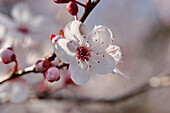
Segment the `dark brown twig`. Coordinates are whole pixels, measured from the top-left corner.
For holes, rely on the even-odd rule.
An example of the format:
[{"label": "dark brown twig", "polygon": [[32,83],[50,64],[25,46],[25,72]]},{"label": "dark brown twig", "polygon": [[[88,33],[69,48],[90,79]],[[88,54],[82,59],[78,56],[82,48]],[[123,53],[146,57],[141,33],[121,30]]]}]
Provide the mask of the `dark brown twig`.
[{"label": "dark brown twig", "polygon": [[[28,67],[23,70],[19,70],[14,72],[13,71],[6,75],[0,78],[0,84],[1,84],[9,80],[13,79],[17,77],[19,77],[26,74],[31,73],[39,73],[41,72],[36,72],[35,69],[35,64],[33,64],[33,65]],[[54,53],[50,55],[44,58],[44,59],[48,59],[50,61],[54,60],[56,56]]]},{"label": "dark brown twig", "polygon": [[80,19],[81,22],[83,23],[91,12],[100,1],[101,0],[94,0],[91,4],[91,0],[88,1],[90,2],[87,2],[87,8],[85,8],[85,10],[83,14]]}]

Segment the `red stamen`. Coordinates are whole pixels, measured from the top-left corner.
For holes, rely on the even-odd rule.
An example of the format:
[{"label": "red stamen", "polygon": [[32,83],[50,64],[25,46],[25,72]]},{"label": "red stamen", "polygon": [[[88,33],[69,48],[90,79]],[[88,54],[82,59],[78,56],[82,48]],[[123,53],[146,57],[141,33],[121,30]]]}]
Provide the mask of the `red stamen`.
[{"label": "red stamen", "polygon": [[86,61],[84,60],[89,61],[90,53],[90,51],[84,46],[80,46],[82,47],[78,47],[77,50],[77,58],[82,60],[84,61]]},{"label": "red stamen", "polygon": [[20,32],[24,34],[28,34],[29,32],[30,31],[26,28],[19,27],[16,29]]}]

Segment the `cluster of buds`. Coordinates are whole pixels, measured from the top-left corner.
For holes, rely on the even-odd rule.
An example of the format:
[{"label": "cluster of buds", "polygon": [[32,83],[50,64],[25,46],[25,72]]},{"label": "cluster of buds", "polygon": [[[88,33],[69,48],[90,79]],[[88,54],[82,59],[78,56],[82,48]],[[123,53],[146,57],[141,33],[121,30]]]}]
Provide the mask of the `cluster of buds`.
[{"label": "cluster of buds", "polygon": [[37,61],[35,65],[35,69],[37,72],[41,72],[44,73],[44,77],[50,82],[58,81],[60,79],[60,75],[59,70],[58,68],[52,65],[51,64],[49,60],[47,59],[43,60],[41,60]]},{"label": "cluster of buds", "polygon": [[35,71],[38,72],[44,73],[44,79],[49,80],[47,81],[52,82],[58,81],[60,80],[60,76],[62,76],[62,79],[63,85],[73,84],[72,80],[71,79],[70,73],[67,69],[67,67],[64,67],[60,69],[57,67],[59,64],[58,58],[56,58],[56,59],[50,62],[48,59],[40,60],[35,63]]}]

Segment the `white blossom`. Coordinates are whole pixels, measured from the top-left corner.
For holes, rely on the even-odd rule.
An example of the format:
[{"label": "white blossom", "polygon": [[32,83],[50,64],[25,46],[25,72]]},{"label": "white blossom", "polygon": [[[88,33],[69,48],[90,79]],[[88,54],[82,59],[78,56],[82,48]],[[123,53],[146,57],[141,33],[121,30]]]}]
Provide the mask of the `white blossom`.
[{"label": "white blossom", "polygon": [[91,74],[105,74],[110,73],[115,69],[116,63],[115,59],[105,51],[109,46],[112,41],[112,35],[109,29],[105,27],[100,27],[95,29],[88,33],[87,29],[85,25],[78,21],[73,21],[69,23],[65,26],[64,33],[64,38],[59,39],[55,44],[55,52],[59,58],[63,63],[67,63],[71,65],[69,65],[69,70],[71,74],[71,78],[76,84],[81,85],[85,84],[89,79]]},{"label": "white blossom", "polygon": [[46,18],[42,16],[33,15],[31,12],[30,8],[26,3],[22,3],[22,2],[14,5],[11,11],[11,14],[12,18],[11,18],[4,14],[0,13],[0,24],[6,27],[8,32],[7,35],[8,37],[17,38],[24,38],[25,36],[29,36],[36,39],[42,39],[43,35],[40,35],[45,33],[50,26],[51,25],[49,20]]},{"label": "white blossom", "polygon": [[0,96],[4,94],[6,94],[9,100],[14,103],[19,103],[24,101],[28,98],[29,94],[30,90],[29,92],[29,88],[28,86],[23,79],[20,78],[18,79],[18,78],[11,81],[5,82],[4,84],[0,85]]}]

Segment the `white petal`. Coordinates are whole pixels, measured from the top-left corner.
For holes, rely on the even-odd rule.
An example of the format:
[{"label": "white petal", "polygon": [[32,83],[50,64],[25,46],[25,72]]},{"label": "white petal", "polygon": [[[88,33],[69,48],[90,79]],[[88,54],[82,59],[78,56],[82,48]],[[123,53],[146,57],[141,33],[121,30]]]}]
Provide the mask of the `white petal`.
[{"label": "white petal", "polygon": [[76,53],[75,54],[72,50],[71,52],[72,48],[69,48],[67,44],[71,42],[70,41],[66,39],[60,39],[54,44],[55,48],[55,53],[63,63],[68,63],[72,62],[74,57],[75,57]]},{"label": "white petal", "polygon": [[14,81],[12,84],[12,90],[10,96],[9,94],[10,98],[9,96],[11,102],[18,103],[25,101],[28,97],[29,95],[29,89],[27,85],[22,81],[16,80],[18,81]]},{"label": "white petal", "polygon": [[86,26],[79,21],[73,21],[69,23],[65,26],[64,31],[64,35],[66,39],[75,40],[73,41],[80,42],[81,45],[84,39],[84,37],[86,37],[88,32]]},{"label": "white petal", "polygon": [[98,28],[103,27],[102,25],[94,25],[96,26],[92,29],[94,30]]},{"label": "white petal", "polygon": [[125,77],[125,78],[130,79],[129,76],[126,75],[119,70],[119,69],[116,68],[111,72],[115,75]]},{"label": "white petal", "polygon": [[91,53],[91,56],[89,60],[89,65],[91,65],[92,72],[93,71],[96,73],[100,74],[104,74],[112,72],[113,68],[114,69],[116,65],[115,59],[114,61],[113,57],[108,54],[104,52],[100,52],[102,53]]},{"label": "white petal", "polygon": [[11,86],[9,82],[6,82],[1,85],[0,86],[0,93],[10,93],[11,89]]},{"label": "white petal", "polygon": [[90,32],[87,39],[86,40],[86,44],[90,46],[91,50],[96,52],[100,52],[104,50],[108,47],[111,42],[111,36],[112,36],[108,28],[104,27],[100,27]]},{"label": "white petal", "polygon": [[31,14],[29,6],[25,3],[17,3],[17,5],[16,3],[12,9],[11,14],[12,16],[15,20],[17,22],[20,24],[27,23],[29,22],[32,15]]},{"label": "white petal", "polygon": [[69,67],[69,70],[71,74],[71,78],[74,83],[78,85],[83,85],[89,80],[90,76],[90,72],[88,71],[88,67],[86,66],[88,66],[83,60],[82,62],[77,60],[75,60],[72,62],[71,63]]},{"label": "white petal", "polygon": [[72,40],[71,41],[70,40],[68,44],[67,42],[67,47],[68,47],[70,51],[75,52],[76,52],[78,46],[79,48],[80,44]]},{"label": "white petal", "polygon": [[0,14],[0,24],[3,25],[8,29],[14,29],[12,28],[16,27],[16,25],[12,19],[11,19],[7,16],[1,13]]},{"label": "white petal", "polygon": [[7,32],[7,30],[5,26],[0,24],[0,40],[3,40]]},{"label": "white petal", "polygon": [[34,33],[41,32],[47,30],[51,27],[52,27],[52,22],[50,22],[50,20],[42,16],[38,16],[31,18],[31,19],[29,23],[29,29],[32,30],[30,31]]},{"label": "white petal", "polygon": [[122,54],[121,50],[119,46],[110,44],[108,48],[107,47],[106,52],[114,58],[117,63],[119,63],[122,59]]},{"label": "white petal", "polygon": [[[114,41],[114,37],[110,29],[107,28],[109,31],[111,35],[111,38],[112,42],[111,43],[115,42]],[[94,29],[93,30],[103,27],[104,27],[106,26],[99,25],[95,25]]]}]

